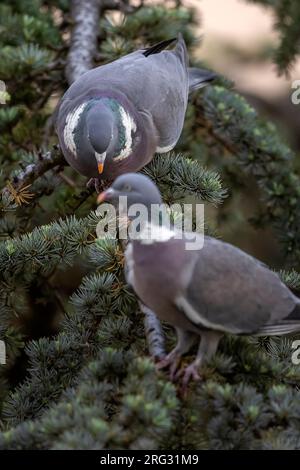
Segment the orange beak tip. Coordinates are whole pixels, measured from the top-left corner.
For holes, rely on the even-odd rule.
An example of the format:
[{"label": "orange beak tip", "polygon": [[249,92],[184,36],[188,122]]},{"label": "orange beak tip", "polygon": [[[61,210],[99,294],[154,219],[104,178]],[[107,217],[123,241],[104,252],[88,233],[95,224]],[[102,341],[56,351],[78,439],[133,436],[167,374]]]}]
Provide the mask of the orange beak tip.
[{"label": "orange beak tip", "polygon": [[104,169],[104,164],[102,163],[98,163],[98,173],[101,174],[103,173]]}]

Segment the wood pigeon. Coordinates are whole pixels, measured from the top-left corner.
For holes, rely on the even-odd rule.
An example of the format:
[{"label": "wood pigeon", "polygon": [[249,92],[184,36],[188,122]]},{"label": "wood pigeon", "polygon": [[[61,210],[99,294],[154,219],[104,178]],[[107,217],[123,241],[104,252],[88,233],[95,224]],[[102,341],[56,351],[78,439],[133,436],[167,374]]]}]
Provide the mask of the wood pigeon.
[{"label": "wood pigeon", "polygon": [[59,103],[54,116],[55,125],[62,151],[69,164],[80,173],[88,177],[112,181],[120,174],[137,171],[143,167],[152,159],[155,152],[164,153],[172,150],[179,138],[183,127],[189,92],[204,86],[216,77],[214,73],[201,69],[188,67],[188,55],[184,40],[180,34],[174,50],[163,50],[177,39],[166,40],[150,48],[136,51],[108,64],[100,66],[83,74],[68,89]]},{"label": "wood pigeon", "polygon": [[[171,376],[175,378],[182,355],[188,352],[194,342],[201,338],[196,359],[185,370],[183,380],[185,386],[191,378],[198,379],[198,372],[204,361],[209,360],[216,351],[220,339],[224,332],[239,335],[252,335],[259,336],[282,335],[300,331],[300,300],[281,281],[278,275],[256,259],[230,244],[205,235],[203,248],[199,242],[197,250],[186,249],[186,241],[193,237],[197,241],[199,234],[182,232],[179,237],[175,229],[151,222],[151,217],[147,217],[141,231],[128,243],[125,254],[127,281],[133,288],[139,299],[161,319],[175,326],[178,338],[177,346],[161,362],[160,367],[170,367]],[[135,203],[144,204],[150,215],[150,208],[163,202],[158,189],[150,179],[144,175],[131,173],[119,176],[109,189],[98,195],[98,202],[107,201],[118,207],[119,196],[127,196],[127,212]]]}]

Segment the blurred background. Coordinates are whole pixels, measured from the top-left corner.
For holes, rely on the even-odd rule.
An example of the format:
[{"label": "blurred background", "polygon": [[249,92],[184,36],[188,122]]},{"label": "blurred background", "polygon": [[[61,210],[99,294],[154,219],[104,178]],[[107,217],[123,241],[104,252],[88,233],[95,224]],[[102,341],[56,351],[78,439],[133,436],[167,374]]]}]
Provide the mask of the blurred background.
[{"label": "blurred background", "polygon": [[295,150],[299,150],[300,144],[300,121],[299,108],[292,103],[290,98],[292,82],[300,77],[300,60],[295,62],[289,72],[289,76],[279,74],[271,57],[278,42],[278,33],[273,29],[274,19],[272,10],[261,6],[252,4],[239,0],[227,0],[223,3],[219,0],[186,0],[186,3],[196,8],[201,19],[201,32],[203,38],[199,54],[216,69],[235,82],[235,88],[249,100],[254,106],[276,122],[289,140]]},{"label": "blurred background", "polygon": [[[244,96],[259,113],[276,124],[283,137],[293,149],[299,154],[300,146],[300,107],[291,102],[292,82],[300,78],[300,63],[299,59],[295,61],[288,74],[279,74],[273,59],[274,51],[279,42],[279,34],[274,28],[274,11],[270,8],[240,0],[184,0],[184,5],[194,7],[200,25],[197,31],[201,39],[201,43],[195,51],[195,57],[206,62],[212,68],[234,82],[234,89]],[[237,213],[234,221],[231,216],[231,223],[219,225],[218,230],[224,238],[238,245],[273,266],[279,266],[283,262],[278,244],[274,237],[272,230],[254,230],[252,226],[247,223],[247,213],[252,215],[257,198],[256,188],[253,195],[249,189],[240,196],[242,200],[236,207]],[[211,216],[209,208],[207,212]]]}]

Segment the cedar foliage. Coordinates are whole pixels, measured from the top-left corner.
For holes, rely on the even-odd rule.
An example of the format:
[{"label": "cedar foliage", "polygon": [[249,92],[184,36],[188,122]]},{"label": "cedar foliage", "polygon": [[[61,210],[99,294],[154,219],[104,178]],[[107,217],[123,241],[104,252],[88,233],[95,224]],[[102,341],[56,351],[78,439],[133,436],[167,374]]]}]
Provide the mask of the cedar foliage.
[{"label": "cedar foliage", "polygon": [[[57,143],[51,120],[55,100],[66,88],[65,68],[71,27],[69,2],[62,0],[16,0],[2,2],[0,6],[0,79],[6,82],[6,104],[0,107],[0,141],[2,197],[0,227],[0,339],[6,343],[7,363],[0,366],[0,449],[300,449],[300,429],[299,366],[293,366],[291,360],[293,338],[241,338],[226,336],[216,356],[204,370],[204,382],[190,385],[187,397],[180,397],[165,373],[156,371],[147,350],[142,316],[135,297],[124,281],[122,249],[117,240],[97,239],[95,229],[99,218],[95,211],[95,193],[85,189],[85,179],[65,166],[58,150],[52,147]],[[236,194],[245,191],[248,184],[255,185],[259,208],[251,223],[257,228],[271,224],[281,244],[286,263],[281,272],[282,279],[295,291],[300,290],[299,262],[300,258],[300,186],[293,152],[283,141],[274,125],[261,119],[250,105],[232,89],[232,85],[223,77],[217,84],[195,94],[189,106],[184,132],[174,155],[156,157],[144,170],[159,186],[166,201],[171,204],[188,196],[221,209],[223,201],[231,208]],[[126,14],[123,22],[115,23],[102,14],[99,26],[99,41],[96,62],[100,64],[120,57],[138,47],[172,37],[182,31],[189,47],[193,50],[195,17],[193,10],[163,2],[156,6],[146,6]],[[276,55],[280,70],[286,69],[298,52],[298,30],[295,26],[300,10],[298,1],[261,2],[275,9],[282,40]],[[44,155],[57,159],[57,164],[37,178],[32,173],[25,188],[17,184],[33,163],[39,163]],[[163,326],[169,347],[175,341],[171,329]]]}]

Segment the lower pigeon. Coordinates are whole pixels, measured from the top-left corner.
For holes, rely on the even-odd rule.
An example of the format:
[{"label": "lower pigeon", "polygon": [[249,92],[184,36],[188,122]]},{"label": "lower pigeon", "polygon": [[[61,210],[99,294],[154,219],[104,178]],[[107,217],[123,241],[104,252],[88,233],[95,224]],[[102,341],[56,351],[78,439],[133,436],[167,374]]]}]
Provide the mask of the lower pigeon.
[{"label": "lower pigeon", "polygon": [[[139,299],[161,319],[174,326],[178,337],[177,345],[162,361],[161,366],[170,368],[172,376],[175,377],[182,355],[186,354],[195,342],[200,342],[196,358],[184,371],[183,381],[186,386],[191,378],[198,379],[201,366],[215,354],[219,341],[223,334],[267,336],[272,335],[283,335],[300,331],[300,301],[280,279],[278,275],[256,259],[232,245],[207,236],[204,237],[204,243],[197,244],[198,248],[194,250],[186,249],[186,241],[201,235],[182,232],[179,237],[175,229],[160,224],[155,226],[149,214],[140,232],[128,243],[125,254],[126,266],[126,277]],[[127,197],[127,211],[135,204],[143,204],[150,215],[150,208],[162,203],[160,192],[154,183],[145,175],[129,173],[118,177],[109,189],[99,195],[98,202],[107,201],[118,207],[119,196]]]}]

